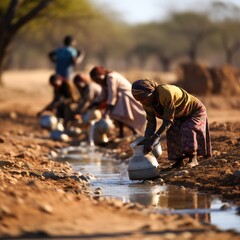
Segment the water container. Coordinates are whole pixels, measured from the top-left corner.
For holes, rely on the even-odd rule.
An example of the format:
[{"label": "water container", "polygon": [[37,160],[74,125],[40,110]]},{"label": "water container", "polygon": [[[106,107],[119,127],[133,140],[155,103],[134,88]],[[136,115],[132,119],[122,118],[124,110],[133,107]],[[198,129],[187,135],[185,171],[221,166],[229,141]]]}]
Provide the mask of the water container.
[{"label": "water container", "polygon": [[[157,160],[162,154],[162,149],[160,141],[160,138],[158,138],[153,144],[152,154],[154,155]],[[139,137],[129,145],[133,148],[134,148],[138,145],[143,145],[144,143],[145,137],[141,136]]]},{"label": "water container", "polygon": [[114,127],[114,125],[111,119],[109,118],[102,118],[102,119],[96,122],[95,125],[95,131],[97,131],[99,133],[104,134],[104,133],[106,134],[110,132]]},{"label": "water container", "polygon": [[153,143],[152,155],[153,154],[154,155],[157,160],[162,154],[162,148],[160,143],[160,139],[159,139],[157,140]]},{"label": "water container", "polygon": [[134,151],[134,156],[129,160],[128,171],[129,179],[132,180],[142,180],[153,179],[159,177],[158,168],[158,163],[156,159],[153,155],[149,154],[144,155],[143,152],[144,145],[137,145],[133,147]]},{"label": "water container", "polygon": [[82,114],[82,123],[84,124],[88,124],[93,120],[97,120],[101,119],[102,115],[101,111],[96,109],[95,110],[91,109],[92,110],[89,110]]},{"label": "water container", "polygon": [[58,130],[53,130],[52,132],[51,130],[50,137],[50,138],[57,141],[61,141],[65,142],[69,141],[69,136],[62,131]]},{"label": "water container", "polygon": [[39,125],[43,128],[50,130],[56,129],[57,125],[58,125],[58,121],[56,117],[51,115],[42,115],[39,120]]},{"label": "water container", "polygon": [[89,137],[89,144],[92,146],[96,145],[94,144],[100,145],[108,143],[109,140],[107,134],[113,129],[114,125],[111,119],[107,118],[102,118],[101,120],[97,121],[93,120],[90,122]]}]

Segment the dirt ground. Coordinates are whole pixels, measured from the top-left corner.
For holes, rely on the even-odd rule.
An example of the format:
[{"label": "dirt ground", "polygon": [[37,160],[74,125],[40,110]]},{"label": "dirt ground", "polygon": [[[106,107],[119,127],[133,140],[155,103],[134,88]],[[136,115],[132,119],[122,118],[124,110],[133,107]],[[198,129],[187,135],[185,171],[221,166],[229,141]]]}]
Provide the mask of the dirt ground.
[{"label": "dirt ground", "polygon": [[[36,114],[51,98],[51,92],[46,81],[51,72],[41,71],[32,72],[9,72],[4,75],[5,88],[0,88],[0,238],[4,239],[13,238],[45,238],[52,237],[56,239],[67,238],[86,239],[216,239],[240,239],[240,234],[233,231],[221,231],[208,223],[202,224],[187,215],[165,215],[149,213],[149,208],[134,203],[124,203],[114,199],[106,199],[93,193],[90,187],[89,178],[79,173],[74,173],[69,164],[56,162],[49,159],[49,153],[69,144],[50,140],[47,132],[39,127]],[[240,101],[239,97],[226,98],[215,96],[202,99],[207,107],[209,117],[213,151],[213,157],[209,159],[199,159],[199,166],[189,169],[183,169],[171,171],[165,171],[170,164],[166,157],[166,139],[162,138],[163,155],[159,161],[161,178],[165,183],[169,183],[214,194],[219,194],[220,198],[231,201],[240,206],[240,111]],[[112,143],[107,147],[116,148],[118,156],[125,162],[133,153],[128,142],[124,141],[119,143]]]}]

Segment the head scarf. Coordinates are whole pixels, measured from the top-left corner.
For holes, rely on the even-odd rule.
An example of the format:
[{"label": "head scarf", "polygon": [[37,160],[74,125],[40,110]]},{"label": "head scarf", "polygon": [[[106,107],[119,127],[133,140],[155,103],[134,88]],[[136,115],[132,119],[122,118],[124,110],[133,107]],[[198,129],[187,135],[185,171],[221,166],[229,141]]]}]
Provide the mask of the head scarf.
[{"label": "head scarf", "polygon": [[93,80],[98,83],[100,83],[104,81],[107,73],[108,73],[110,72],[103,67],[101,66],[97,66],[93,68],[90,72],[90,76],[92,79]]},{"label": "head scarf", "polygon": [[82,74],[76,74],[73,80],[75,84],[82,82],[88,83],[89,81],[89,79],[87,78],[88,77]]},{"label": "head scarf", "polygon": [[134,82],[133,81],[132,88],[132,94],[136,100],[140,100],[145,98],[152,94],[158,85],[155,81],[148,79],[141,79]]},{"label": "head scarf", "polygon": [[61,78],[62,77],[60,77],[56,74],[52,74],[49,79],[49,84],[54,87],[62,85],[63,81]]}]

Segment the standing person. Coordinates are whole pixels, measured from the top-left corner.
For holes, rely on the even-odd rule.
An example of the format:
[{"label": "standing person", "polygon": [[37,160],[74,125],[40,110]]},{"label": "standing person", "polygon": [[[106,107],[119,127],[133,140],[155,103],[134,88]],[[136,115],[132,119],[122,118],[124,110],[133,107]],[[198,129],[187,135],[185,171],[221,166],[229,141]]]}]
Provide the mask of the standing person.
[{"label": "standing person", "polygon": [[[147,126],[145,132],[144,152],[147,153],[151,150],[155,141],[160,138],[161,134],[166,130],[167,145],[168,153],[168,159],[177,161],[171,166],[177,168],[183,165],[184,158],[189,158],[189,166],[192,167],[198,165],[197,156],[210,157],[211,155],[211,144],[206,109],[200,100],[188,93],[183,89],[173,85],[163,84],[158,85],[155,81],[147,79],[136,80],[132,85],[132,93],[135,99],[141,103],[147,114]],[[162,119],[162,124],[156,132],[156,118]]]},{"label": "standing person", "polygon": [[106,91],[107,98],[106,103],[106,108],[104,114],[105,117],[108,116],[119,123],[119,136],[117,137],[124,138],[124,131],[123,127],[126,126],[130,128],[134,133],[141,134],[144,132],[146,122],[145,113],[141,105],[132,97],[131,90],[131,83],[125,78],[117,72],[108,70],[101,66],[96,66],[90,71],[90,75],[93,80],[94,81],[102,86],[103,90]]},{"label": "standing person", "polygon": [[78,114],[82,114],[88,110],[90,106],[92,106],[94,105],[96,101],[101,101],[105,100],[105,95],[101,86],[98,84],[92,81],[85,76],[84,76],[81,74],[76,74],[73,80],[74,84],[78,91],[80,96],[78,103],[78,106],[76,112]]},{"label": "standing person", "polygon": [[75,64],[80,62],[83,59],[84,55],[83,53],[76,49],[76,40],[71,36],[69,35],[64,38],[63,42],[64,46],[57,49],[49,53],[49,57],[51,61],[55,63],[55,71],[58,76],[59,77],[63,80],[68,82],[71,78],[74,68]]}]

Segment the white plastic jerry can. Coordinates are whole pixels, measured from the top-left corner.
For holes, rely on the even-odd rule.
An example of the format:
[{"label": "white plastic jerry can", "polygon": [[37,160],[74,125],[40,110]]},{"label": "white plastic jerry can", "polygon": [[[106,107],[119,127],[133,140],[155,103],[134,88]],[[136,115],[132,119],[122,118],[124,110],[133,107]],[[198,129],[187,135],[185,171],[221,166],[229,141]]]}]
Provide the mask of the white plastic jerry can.
[{"label": "white plastic jerry can", "polygon": [[148,154],[144,155],[143,151],[144,145],[137,145],[133,147],[134,151],[134,156],[129,160],[128,171],[129,179],[132,180],[144,180],[151,179],[159,177],[158,167],[158,163],[154,155]]}]

